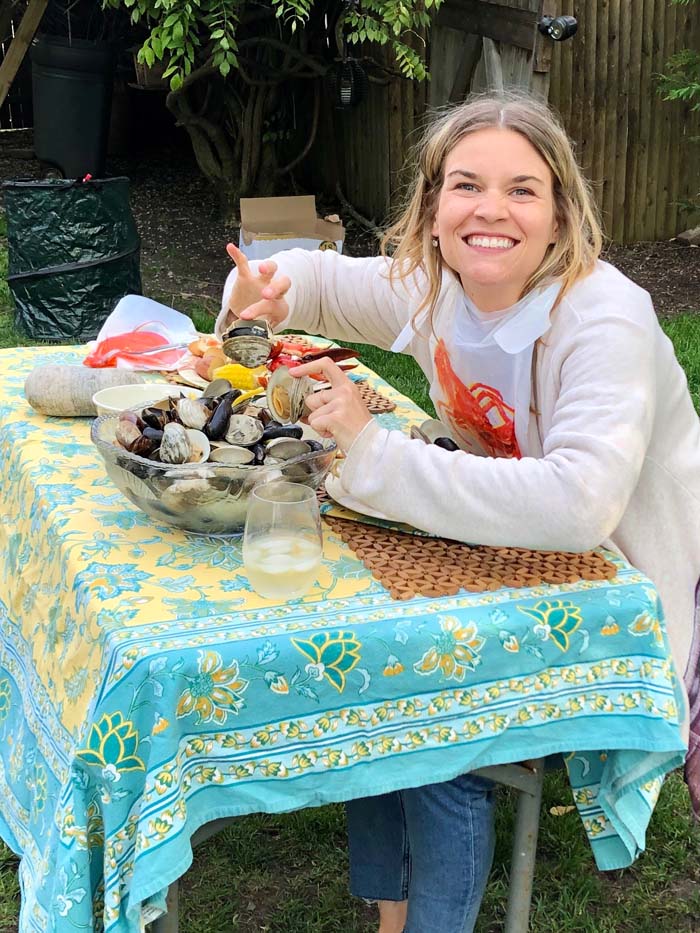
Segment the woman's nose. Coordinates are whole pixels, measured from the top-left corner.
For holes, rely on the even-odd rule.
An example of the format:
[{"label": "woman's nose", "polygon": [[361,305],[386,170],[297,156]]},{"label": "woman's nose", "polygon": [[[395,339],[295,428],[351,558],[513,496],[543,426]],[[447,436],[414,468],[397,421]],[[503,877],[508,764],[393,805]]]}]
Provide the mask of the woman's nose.
[{"label": "woman's nose", "polygon": [[508,216],[508,209],[507,200],[500,194],[496,192],[483,192],[477,203],[474,212],[475,216],[491,222],[503,219]]}]

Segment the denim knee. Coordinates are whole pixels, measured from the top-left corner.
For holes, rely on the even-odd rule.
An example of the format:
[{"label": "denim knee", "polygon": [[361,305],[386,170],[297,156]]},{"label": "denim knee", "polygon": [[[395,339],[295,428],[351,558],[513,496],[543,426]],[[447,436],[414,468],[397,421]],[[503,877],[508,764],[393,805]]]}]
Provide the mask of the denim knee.
[{"label": "denim knee", "polygon": [[467,773],[450,781],[352,801],[346,804],[350,850],[350,880],[352,893],[367,900],[409,900],[406,933],[472,933],[493,858],[494,836],[495,784],[487,779]]},{"label": "denim knee", "polygon": [[471,933],[475,924],[493,858],[495,797],[493,781],[466,773],[450,781],[412,789],[402,792],[410,851],[411,870],[408,902],[408,917],[405,933]]},{"label": "denim knee", "polygon": [[367,900],[388,900],[401,901],[407,898],[410,873],[410,860],[403,805],[400,791],[381,795],[353,800],[346,803],[350,866],[350,889],[352,894]]}]

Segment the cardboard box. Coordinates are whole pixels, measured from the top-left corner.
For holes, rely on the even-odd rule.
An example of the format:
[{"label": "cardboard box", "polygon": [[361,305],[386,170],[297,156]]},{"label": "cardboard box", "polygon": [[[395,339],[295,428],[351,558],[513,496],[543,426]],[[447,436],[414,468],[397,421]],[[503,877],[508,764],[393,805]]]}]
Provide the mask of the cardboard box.
[{"label": "cardboard box", "polygon": [[282,250],[301,248],[311,250],[328,248],[341,253],[345,231],[341,222],[332,222],[319,218],[316,213],[315,196],[257,198],[241,198],[240,203],[241,225],[238,246],[249,259],[264,259]]}]

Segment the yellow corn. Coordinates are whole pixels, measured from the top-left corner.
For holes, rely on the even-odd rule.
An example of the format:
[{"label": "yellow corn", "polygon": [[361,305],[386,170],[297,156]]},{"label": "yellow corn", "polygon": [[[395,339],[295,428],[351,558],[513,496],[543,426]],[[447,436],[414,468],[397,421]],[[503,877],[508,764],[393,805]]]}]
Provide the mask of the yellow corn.
[{"label": "yellow corn", "polygon": [[235,404],[237,408],[241,403],[246,401],[252,398],[263,394],[264,390],[263,388],[258,386],[257,388],[244,391],[235,399]]},{"label": "yellow corn", "polygon": [[215,369],[212,378],[222,378],[228,380],[232,387],[244,390],[249,389],[258,389],[260,385],[258,376],[267,373],[266,366],[261,366],[251,369],[235,363],[228,363]]}]

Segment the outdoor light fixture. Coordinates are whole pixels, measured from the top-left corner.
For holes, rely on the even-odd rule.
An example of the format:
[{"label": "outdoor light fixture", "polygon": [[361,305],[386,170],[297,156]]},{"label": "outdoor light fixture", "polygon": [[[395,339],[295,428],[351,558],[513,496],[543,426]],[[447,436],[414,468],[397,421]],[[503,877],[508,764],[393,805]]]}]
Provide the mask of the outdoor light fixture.
[{"label": "outdoor light fixture", "polygon": [[577,21],[575,17],[571,16],[556,16],[558,17],[544,16],[538,23],[538,30],[544,35],[548,36],[555,41],[563,41],[574,36],[577,30]]},{"label": "outdoor light fixture", "polygon": [[330,84],[332,89],[335,109],[345,110],[353,108],[366,98],[368,90],[368,78],[366,72],[356,60],[351,58],[346,58],[342,61],[337,61],[331,69],[329,75]]}]

